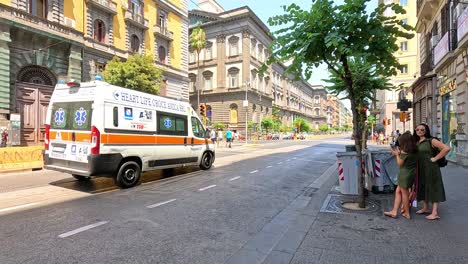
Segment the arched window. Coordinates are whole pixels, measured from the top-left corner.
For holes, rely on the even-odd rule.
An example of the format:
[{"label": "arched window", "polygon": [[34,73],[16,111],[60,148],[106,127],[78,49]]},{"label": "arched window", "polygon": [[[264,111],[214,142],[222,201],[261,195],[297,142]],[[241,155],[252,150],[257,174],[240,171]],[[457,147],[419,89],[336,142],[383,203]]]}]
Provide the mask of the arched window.
[{"label": "arched window", "polygon": [[160,62],[165,64],[166,62],[166,57],[167,53],[166,52],[166,48],[163,46],[159,46],[158,51],[158,57]]},{"label": "arched window", "polygon": [[131,51],[134,52],[139,52],[140,46],[140,41],[138,37],[134,33],[131,37]]},{"label": "arched window", "polygon": [[251,56],[255,57],[256,59],[256,49],[257,41],[255,39],[251,39],[251,48],[250,52]]},{"label": "arched window", "polygon": [[207,41],[205,47],[205,60],[211,60],[212,58],[212,49],[213,43],[208,41]]},{"label": "arched window", "polygon": [[315,110],[315,115],[318,116],[320,115],[320,111],[319,108],[315,108],[314,112]]},{"label": "arched window", "polygon": [[228,39],[229,47],[229,56],[237,56],[239,52],[238,46],[239,42],[239,38],[235,36],[233,36]]},{"label": "arched window", "polygon": [[213,73],[210,71],[205,71],[204,73],[203,71],[204,85],[204,90],[211,90],[213,89],[212,84]]},{"label": "arched window", "polygon": [[190,73],[189,76],[190,81],[189,84],[189,92],[195,92],[196,90],[196,75],[192,73]]},{"label": "arched window", "polygon": [[97,18],[94,22],[94,29],[93,36],[94,40],[103,43],[105,43],[106,29],[105,24],[102,20],[98,19]]},{"label": "arched window", "polygon": [[234,88],[239,87],[239,69],[234,67],[232,67],[228,69],[228,74],[229,88]]},{"label": "arched window", "polygon": [[314,99],[314,103],[316,104],[320,104],[320,96],[315,96]]},{"label": "arched window", "polygon": [[230,107],[230,123],[233,124],[237,124],[238,122],[238,108],[237,104],[231,104]]}]

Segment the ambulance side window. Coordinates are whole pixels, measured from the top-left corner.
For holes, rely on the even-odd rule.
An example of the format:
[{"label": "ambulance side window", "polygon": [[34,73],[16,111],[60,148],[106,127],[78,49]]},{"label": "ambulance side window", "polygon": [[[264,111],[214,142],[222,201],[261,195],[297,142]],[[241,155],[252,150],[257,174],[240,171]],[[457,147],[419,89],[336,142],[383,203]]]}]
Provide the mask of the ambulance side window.
[{"label": "ambulance side window", "polygon": [[183,116],[169,113],[159,112],[158,111],[157,124],[157,128],[158,134],[167,135],[187,136],[188,135],[187,122],[188,121],[186,116]]},{"label": "ambulance side window", "polygon": [[118,108],[116,105],[113,109],[113,125],[116,127],[118,127],[119,124],[118,119],[119,117],[118,112]]}]

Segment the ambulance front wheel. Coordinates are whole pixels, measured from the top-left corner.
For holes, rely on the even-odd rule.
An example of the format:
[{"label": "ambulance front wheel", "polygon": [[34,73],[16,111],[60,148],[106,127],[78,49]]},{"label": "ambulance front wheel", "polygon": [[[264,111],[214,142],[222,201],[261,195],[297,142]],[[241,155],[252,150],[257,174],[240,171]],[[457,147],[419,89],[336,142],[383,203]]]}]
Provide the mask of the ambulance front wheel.
[{"label": "ambulance front wheel", "polygon": [[213,163],[214,158],[213,153],[209,152],[205,152],[201,158],[200,167],[202,170],[206,170],[210,169]]},{"label": "ambulance front wheel", "polygon": [[141,173],[141,169],[140,165],[136,162],[132,161],[127,161],[122,164],[119,169],[118,173],[116,177],[116,183],[122,188],[129,188],[135,186],[138,182],[140,178]]}]

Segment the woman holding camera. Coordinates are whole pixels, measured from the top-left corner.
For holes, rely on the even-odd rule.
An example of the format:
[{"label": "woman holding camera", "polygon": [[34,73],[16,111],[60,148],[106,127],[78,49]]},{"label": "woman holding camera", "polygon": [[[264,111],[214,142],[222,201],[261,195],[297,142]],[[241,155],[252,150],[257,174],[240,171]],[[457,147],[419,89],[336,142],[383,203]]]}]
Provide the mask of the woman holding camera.
[{"label": "woman holding camera", "polygon": [[396,158],[400,169],[398,173],[398,186],[395,192],[394,206],[392,210],[384,213],[385,216],[396,218],[399,209],[402,207],[401,215],[407,219],[411,219],[409,204],[409,190],[413,184],[416,174],[417,158],[417,146],[410,132],[406,132],[398,138],[399,147],[392,147],[392,153]]},{"label": "woman holding camera", "polygon": [[[429,128],[426,124],[421,124],[416,127],[414,134],[414,138],[416,139],[418,148],[418,163],[419,172],[417,201],[423,201],[423,208],[415,213],[420,214],[429,214],[425,219],[432,220],[440,219],[438,212],[439,203],[446,200],[444,187],[440,168],[437,161],[445,156],[450,151],[450,147],[442,143],[442,142],[431,136]],[[430,210],[428,204],[430,201],[432,204],[432,210]],[[436,149],[440,150],[438,154],[434,156]]]}]

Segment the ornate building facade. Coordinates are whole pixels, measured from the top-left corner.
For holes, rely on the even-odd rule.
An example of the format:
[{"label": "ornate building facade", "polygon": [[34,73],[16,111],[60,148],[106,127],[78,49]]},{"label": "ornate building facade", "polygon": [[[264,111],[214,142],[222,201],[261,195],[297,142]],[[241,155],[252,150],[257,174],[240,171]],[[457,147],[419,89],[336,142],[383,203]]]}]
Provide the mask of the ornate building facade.
[{"label": "ornate building facade", "polygon": [[46,109],[55,84],[60,80],[66,81],[71,79],[85,81],[93,80],[95,75],[103,71],[107,62],[115,56],[125,59],[131,54],[137,53],[154,55],[155,64],[163,70],[164,81],[162,85],[161,95],[188,101],[188,17],[186,0],[125,0],[121,1],[103,0],[0,0],[0,119],[7,121],[12,113],[19,113],[21,117],[21,144],[40,144],[43,140]]},{"label": "ornate building facade", "polygon": [[190,101],[196,110],[199,104],[207,104],[207,118],[213,123],[222,123],[245,134],[246,120],[258,125],[264,117],[271,116],[274,108],[279,110],[283,125],[291,126],[296,118],[300,117],[306,119],[314,127],[326,123],[326,107],[327,94],[323,86],[313,86],[304,80],[294,80],[293,76],[285,74],[286,65],[276,63],[270,66],[264,74],[259,74],[258,70],[269,56],[268,46],[273,40],[267,27],[255,14],[249,7],[243,7],[226,11],[214,0],[204,0],[199,2],[198,8],[203,9],[189,11],[190,29],[200,25],[206,33],[206,47],[197,55],[196,50],[189,50],[189,57]]},{"label": "ornate building facade", "polygon": [[446,158],[461,165],[468,166],[468,117],[467,113],[468,91],[468,5],[467,1],[450,0],[446,1],[438,0],[417,0],[417,19],[416,30],[421,36],[419,43],[421,54],[419,63],[421,75],[411,87],[414,94],[414,125],[424,122],[429,124],[433,135],[441,138],[443,142],[451,147],[451,151]]}]

